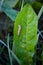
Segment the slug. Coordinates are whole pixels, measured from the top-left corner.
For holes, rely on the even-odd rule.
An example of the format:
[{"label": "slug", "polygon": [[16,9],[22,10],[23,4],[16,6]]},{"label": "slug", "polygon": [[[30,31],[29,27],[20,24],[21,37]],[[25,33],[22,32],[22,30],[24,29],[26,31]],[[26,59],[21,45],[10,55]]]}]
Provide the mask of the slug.
[{"label": "slug", "polygon": [[21,25],[18,25],[18,36],[20,36],[21,29]]}]

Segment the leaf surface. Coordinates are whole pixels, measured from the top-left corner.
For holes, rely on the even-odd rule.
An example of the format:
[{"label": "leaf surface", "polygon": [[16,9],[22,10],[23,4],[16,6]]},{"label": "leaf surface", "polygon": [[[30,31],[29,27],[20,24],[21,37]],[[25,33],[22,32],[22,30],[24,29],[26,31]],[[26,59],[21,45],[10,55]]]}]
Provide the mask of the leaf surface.
[{"label": "leaf surface", "polygon": [[[33,61],[32,58],[35,52],[35,47],[37,40],[37,29],[38,21],[37,16],[34,11],[32,7],[30,6],[32,5],[26,4],[22,10],[22,11],[19,12],[16,18],[14,25],[14,38],[13,49],[12,49],[15,54],[17,55],[20,60],[22,65],[30,65],[31,64],[32,65]],[[18,37],[18,25],[22,26],[21,27],[20,35]]]}]

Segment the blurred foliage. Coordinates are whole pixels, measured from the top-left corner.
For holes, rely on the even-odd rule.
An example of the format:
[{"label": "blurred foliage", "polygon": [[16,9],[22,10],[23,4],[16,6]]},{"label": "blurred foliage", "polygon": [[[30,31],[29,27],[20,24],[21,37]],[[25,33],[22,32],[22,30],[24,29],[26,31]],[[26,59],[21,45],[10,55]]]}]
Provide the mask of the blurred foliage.
[{"label": "blurred foliage", "polygon": [[[43,0],[0,0],[0,13],[3,14],[3,11],[5,13],[3,16],[1,15],[2,18],[0,18],[0,21],[2,21],[3,20],[4,24],[7,21],[7,23],[6,23],[7,25],[6,25],[6,28],[7,28],[7,34],[10,33],[10,44],[9,45],[10,45],[10,49],[12,49],[13,48],[13,52],[15,49],[17,49],[17,53],[16,54],[17,54],[17,56],[20,56],[18,58],[22,59],[23,57],[25,57],[25,54],[28,54],[27,56],[29,55],[29,58],[26,57],[28,59],[32,60],[33,65],[38,65],[36,64],[36,61],[39,58],[38,55],[35,52],[37,52],[37,51],[35,51],[34,47],[35,48],[34,42],[35,44],[37,44],[35,43],[36,39],[35,40],[33,39],[34,41],[32,41],[33,44],[31,46],[34,46],[32,48],[28,48],[28,45],[27,45],[28,43],[26,44],[27,45],[26,48],[27,48],[32,51],[31,52],[33,52],[34,49],[34,55],[33,56],[31,56],[32,54],[30,54],[30,55],[28,54],[28,50],[27,50],[27,53],[25,53],[25,51],[19,47],[21,45],[19,44],[19,39],[18,40],[16,39],[16,37],[15,38],[16,40],[17,40],[16,42],[17,42],[16,44],[12,44],[13,41],[13,34],[12,33],[13,33],[13,31],[11,32],[11,27],[9,26],[9,24],[13,24],[15,22],[16,23],[17,22],[18,25],[18,22],[19,22],[19,18],[20,18],[20,23],[22,25],[25,27],[24,25],[26,25],[26,24],[22,23],[22,17],[23,17],[25,20],[23,20],[23,21],[26,21],[26,19],[29,15],[26,14],[27,12],[26,11],[27,11],[28,7],[26,7],[26,11],[25,10],[23,14],[19,14],[23,12],[21,11],[21,6],[22,8],[25,7],[26,4],[29,3],[32,7],[34,9],[35,13],[37,13],[38,15],[39,11],[43,5]],[[7,52],[7,54],[5,53],[5,55],[8,55],[8,50],[6,50],[6,48],[3,51],[1,55],[3,56],[3,54],[4,52]],[[33,18],[33,16],[37,16],[37,15],[32,15],[33,10],[30,10],[30,13],[31,15],[30,15],[31,17],[30,18]],[[3,38],[3,35],[2,32],[0,31],[0,39],[2,39]],[[33,21],[33,20],[31,22],[32,23],[31,26],[28,25],[27,28],[28,26],[31,27],[33,25],[33,23],[36,23],[35,21],[37,21],[35,20]],[[43,65],[43,52],[42,51],[41,58],[42,58],[42,65]],[[18,44],[17,45],[19,44],[18,48],[15,48],[15,46],[14,45]],[[36,28],[35,26],[32,28],[31,29],[33,29],[33,32],[38,32],[34,30],[33,28]],[[13,60],[14,65],[16,65],[16,64],[18,65],[17,62],[14,62],[14,59]],[[25,32],[25,30],[23,29],[24,32],[23,35],[21,35],[21,38],[24,35]],[[5,62],[5,64],[9,65],[9,62]],[[33,33],[31,32],[30,36],[32,36]],[[1,45],[0,45],[0,50],[2,49]],[[8,23],[9,21],[11,21],[12,23]],[[23,43],[21,43],[22,46],[24,46],[24,45],[22,45]],[[9,57],[7,57],[8,58],[8,61],[9,61]],[[11,25],[13,29],[13,25]],[[7,15],[4,17],[5,14]],[[30,40],[32,39],[29,37]],[[24,23],[27,23],[28,21]],[[6,56],[4,56],[4,59]],[[25,60],[25,58],[24,59],[23,61]],[[19,13],[19,11],[21,12]],[[21,17],[21,15],[23,16]],[[16,18],[16,16],[18,17]],[[2,27],[3,29],[4,27]],[[5,36],[6,38],[7,36]],[[40,45],[39,42],[38,43]],[[23,53],[21,54],[21,52]],[[28,63],[26,65],[28,65]],[[31,20],[31,19],[28,19]],[[14,29],[16,30],[15,28]],[[32,30],[29,30],[32,31]],[[33,13],[33,14],[35,14]],[[5,18],[7,18],[5,19]],[[9,19],[9,18],[11,18]],[[3,19],[1,20],[1,19]],[[32,22],[34,22],[32,23]],[[40,51],[38,50],[38,51]],[[21,62],[21,63],[23,63]],[[30,8],[31,9],[31,8]],[[29,12],[28,12],[29,13]],[[24,15],[25,15],[25,16]],[[11,20],[10,20],[11,19]],[[38,23],[38,22],[37,22]],[[8,23],[8,24],[7,23]],[[15,25],[15,24],[14,24]],[[35,24],[36,25],[36,24]],[[14,26],[15,27],[15,26]],[[9,28],[10,27],[10,28]],[[15,33],[15,32],[14,32]],[[28,35],[27,35],[28,36]],[[36,35],[37,36],[37,35]],[[2,38],[1,37],[2,37]],[[6,40],[5,40],[6,41]],[[20,40],[21,41],[21,40]],[[26,41],[26,40],[25,40]],[[15,42],[15,41],[14,41]],[[13,46],[12,45],[13,45]],[[14,47],[13,46],[14,46]],[[19,50],[18,49],[19,49]],[[1,51],[0,52],[1,52]],[[19,52],[19,53],[18,53]],[[23,54],[24,53],[24,54]],[[40,54],[40,53],[39,53]],[[21,54],[21,55],[20,55]],[[24,55],[24,56],[23,56]],[[31,56],[31,57],[30,56]],[[1,59],[1,58],[0,59]],[[27,60],[28,61],[28,60]],[[30,61],[29,61],[30,62]],[[25,63],[26,63],[26,62]],[[4,63],[3,64],[4,64]],[[23,65],[24,65],[24,64]]]},{"label": "blurred foliage", "polygon": [[17,14],[17,11],[12,9],[12,7],[16,7],[15,6],[19,0],[4,0],[6,1],[2,0],[0,2],[0,12],[4,12],[12,21],[14,21]]},{"label": "blurred foliage", "polygon": [[43,3],[37,2],[37,1],[33,3],[32,6],[34,9],[37,14],[43,5]]}]

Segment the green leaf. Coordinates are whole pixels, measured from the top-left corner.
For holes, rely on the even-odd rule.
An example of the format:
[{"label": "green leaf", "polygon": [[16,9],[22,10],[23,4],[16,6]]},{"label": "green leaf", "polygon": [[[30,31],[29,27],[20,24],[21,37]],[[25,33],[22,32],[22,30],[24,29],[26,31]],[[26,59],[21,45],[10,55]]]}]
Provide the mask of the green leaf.
[{"label": "green leaf", "polygon": [[6,8],[6,6],[10,8],[16,7],[15,6],[18,2],[20,0],[0,0],[0,12],[3,12],[2,7],[3,6],[5,6]]},{"label": "green leaf", "polygon": [[[3,3],[3,4],[8,6],[12,8],[13,7],[16,5],[19,0],[4,0]],[[0,0],[0,4],[2,1],[3,0]]]},{"label": "green leaf", "polygon": [[[32,65],[33,64],[33,61],[32,58],[35,52],[35,46],[37,42],[37,25],[38,25],[38,19],[37,19],[37,15],[35,13],[32,7],[31,7],[31,5],[28,4],[24,6],[24,8],[22,9],[22,11],[19,12],[15,21],[15,23],[14,23],[14,43],[13,43],[13,48],[12,49],[14,53],[16,53],[17,56],[17,55],[21,62],[21,65],[30,65],[30,64]],[[18,30],[20,31],[18,36]],[[18,26],[20,26],[18,27]],[[19,27],[21,27],[19,28]],[[21,30],[20,29],[21,28]]]},{"label": "green leaf", "polygon": [[18,11],[10,8],[4,5],[3,6],[2,8],[6,15],[13,21],[15,21],[15,19],[18,13]]},{"label": "green leaf", "polygon": [[7,5],[12,8],[13,7],[16,5],[19,0],[5,0],[4,4],[5,2],[5,5]]}]

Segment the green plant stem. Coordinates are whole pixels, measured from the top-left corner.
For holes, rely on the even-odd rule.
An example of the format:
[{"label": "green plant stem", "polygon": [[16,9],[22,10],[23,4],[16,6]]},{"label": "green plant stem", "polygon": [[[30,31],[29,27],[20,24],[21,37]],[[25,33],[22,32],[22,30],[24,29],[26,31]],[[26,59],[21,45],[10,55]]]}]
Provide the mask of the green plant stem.
[{"label": "green plant stem", "polygon": [[25,0],[22,0],[21,11],[23,9],[24,1]]},{"label": "green plant stem", "polygon": [[39,20],[43,12],[43,5],[39,12],[38,16],[38,20]]},{"label": "green plant stem", "polygon": [[9,35],[8,33],[7,40],[8,50],[10,61],[10,65],[12,65],[12,60],[9,48]]}]

